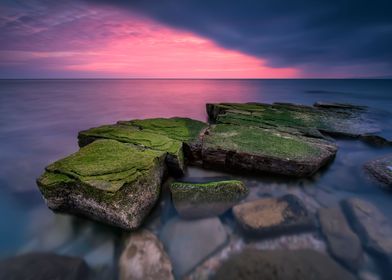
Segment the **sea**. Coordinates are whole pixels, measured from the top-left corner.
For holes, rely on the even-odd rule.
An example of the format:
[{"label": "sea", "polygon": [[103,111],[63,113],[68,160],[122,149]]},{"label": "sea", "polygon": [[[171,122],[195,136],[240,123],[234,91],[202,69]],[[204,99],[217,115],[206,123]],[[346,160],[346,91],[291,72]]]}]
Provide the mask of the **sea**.
[{"label": "sea", "polygon": [[[383,137],[392,139],[392,80],[350,79],[273,79],[269,80],[157,79],[62,79],[56,80],[0,80],[0,259],[32,252],[53,252],[58,254],[81,257],[92,267],[104,267],[105,272],[100,273],[102,277],[116,279],[118,257],[121,252],[118,245],[124,233],[118,230],[83,218],[54,213],[48,209],[36,185],[36,180],[48,164],[78,150],[77,139],[78,131],[105,124],[111,124],[121,120],[182,116],[207,122],[206,103],[219,102],[287,102],[310,105],[318,101],[346,103],[368,106],[374,117],[381,124]],[[241,179],[249,186],[250,192],[246,200],[253,200],[266,196],[277,196],[289,193],[297,195],[311,211],[316,212],[319,207],[327,207],[336,205],[345,198],[358,197],[373,203],[392,221],[392,193],[382,188],[364,172],[363,166],[365,162],[392,152],[391,147],[374,147],[355,139],[336,139],[339,150],[335,159],[331,164],[310,178],[302,179],[289,179],[276,176],[259,176],[235,174],[206,170],[191,166],[185,176],[206,180],[221,176]],[[255,241],[260,248],[314,248],[328,253],[325,242],[319,232],[295,237]],[[169,197],[166,204],[167,209],[161,213],[159,222],[146,225],[159,236],[160,229],[169,220],[177,216]],[[207,256],[193,274],[202,271],[206,276],[212,269],[208,262],[218,262],[229,255],[231,249],[225,249],[224,253],[220,252]],[[379,267],[370,265],[365,272],[380,280],[381,274]],[[230,232],[233,223],[232,217],[228,214],[220,218]],[[231,250],[238,250],[247,242],[237,236]]]}]

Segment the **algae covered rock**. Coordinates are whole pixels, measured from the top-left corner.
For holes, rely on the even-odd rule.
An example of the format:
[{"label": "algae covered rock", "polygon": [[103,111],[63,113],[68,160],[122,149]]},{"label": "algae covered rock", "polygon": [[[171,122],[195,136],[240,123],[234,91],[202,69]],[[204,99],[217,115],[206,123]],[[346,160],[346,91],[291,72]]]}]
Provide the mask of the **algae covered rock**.
[{"label": "algae covered rock", "polygon": [[165,153],[160,151],[140,148],[134,145],[121,143],[114,140],[98,140],[80,149],[75,153],[46,167],[46,172],[36,181],[50,209],[58,211],[79,214],[112,225],[126,229],[133,229],[138,227],[154,205],[159,196],[161,183],[165,167],[164,163]]},{"label": "algae covered rock", "polygon": [[235,180],[229,180],[225,181],[219,181],[203,183],[173,182],[170,187],[175,208],[181,217],[186,218],[200,218],[220,215],[237,203],[247,195],[248,189],[241,181]]},{"label": "algae covered rock", "polygon": [[272,129],[244,126],[221,124],[210,126],[204,135],[202,152],[203,166],[208,167],[219,167],[231,170],[246,170],[256,172],[268,172],[298,177],[309,176],[313,174],[324,165],[333,159],[336,153],[337,148],[333,143],[320,139],[305,137],[293,134],[285,133]]},{"label": "algae covered rock", "polygon": [[206,127],[205,123],[199,121],[186,118],[156,118],[154,119],[124,121],[120,121],[116,124],[110,125],[105,125],[79,132],[79,145],[82,147],[98,139],[112,139],[121,142],[128,143],[155,150],[167,152],[166,162],[169,168],[174,174],[181,175],[184,171],[184,149],[189,157],[197,157],[200,152],[199,135],[202,129]]},{"label": "algae covered rock", "polygon": [[266,237],[312,229],[314,227],[314,223],[313,219],[301,201],[295,195],[285,195],[278,198],[266,198],[240,204],[233,207],[233,213],[236,220],[244,231],[252,236],[266,236]]},{"label": "algae covered rock", "polygon": [[370,161],[364,165],[365,169],[370,175],[371,175],[383,186],[388,189],[392,189],[392,154],[387,155],[381,158]]}]

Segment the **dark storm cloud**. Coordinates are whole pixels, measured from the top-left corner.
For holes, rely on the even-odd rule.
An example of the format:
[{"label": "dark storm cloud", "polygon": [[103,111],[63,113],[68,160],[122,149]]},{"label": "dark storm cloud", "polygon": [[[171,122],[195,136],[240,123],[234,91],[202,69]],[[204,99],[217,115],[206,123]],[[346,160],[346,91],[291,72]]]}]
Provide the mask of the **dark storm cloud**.
[{"label": "dark storm cloud", "polygon": [[110,5],[116,4],[141,13],[171,26],[191,31],[211,39],[224,47],[234,49],[266,59],[270,66],[297,66],[309,71],[316,68],[318,72],[331,67],[367,67],[391,74],[392,68],[392,1],[388,0],[379,1],[361,0],[298,1],[292,0],[283,1],[277,0],[222,0],[212,1],[190,0],[140,0],[136,1],[108,0],[90,0]]}]

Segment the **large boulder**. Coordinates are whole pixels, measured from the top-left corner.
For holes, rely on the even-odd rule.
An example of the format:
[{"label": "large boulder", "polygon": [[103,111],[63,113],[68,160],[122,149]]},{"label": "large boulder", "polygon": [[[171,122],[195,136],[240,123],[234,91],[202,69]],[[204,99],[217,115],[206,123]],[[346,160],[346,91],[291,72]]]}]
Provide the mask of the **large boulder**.
[{"label": "large boulder", "polygon": [[222,214],[246,196],[248,192],[248,188],[240,181],[234,180],[229,180],[225,181],[218,181],[203,183],[173,182],[170,187],[175,208],[181,217],[186,218],[199,218],[215,216]]},{"label": "large boulder", "polygon": [[244,170],[256,172],[268,172],[299,177],[309,176],[313,174],[334,158],[338,147],[332,143],[322,139],[303,136],[279,131],[275,129],[246,126],[222,124],[211,125],[203,137],[202,159],[204,167],[218,167],[231,170]]},{"label": "large boulder", "polygon": [[152,233],[146,230],[142,230],[131,233],[129,238],[126,241],[125,248],[120,257],[119,264],[119,268],[120,280],[153,280],[157,279],[166,280],[173,280],[172,267],[170,260],[163,248],[163,246],[156,236]]},{"label": "large boulder", "polygon": [[355,233],[351,229],[340,207],[335,207],[331,208],[321,208],[318,213],[320,223],[322,232],[327,241],[329,250],[332,255],[333,256],[344,265],[351,270],[356,271],[359,267],[363,258],[361,242]]},{"label": "large boulder", "polygon": [[380,183],[380,185],[388,189],[392,189],[392,154],[367,162],[364,167],[366,171]]},{"label": "large boulder", "polygon": [[228,235],[226,230],[218,218],[214,217],[210,218],[193,220],[185,220],[174,218],[167,222],[164,226],[161,232],[160,237],[172,261],[175,276],[180,279],[189,273],[199,264],[226,244],[228,240]]},{"label": "large boulder", "polygon": [[80,149],[75,153],[46,167],[46,172],[36,181],[50,209],[57,211],[78,214],[115,226],[125,229],[134,229],[138,227],[154,205],[158,198],[160,191],[160,187],[165,168],[164,161],[165,153],[148,149],[142,149],[134,145],[121,143],[114,140],[98,140]]},{"label": "large boulder", "polygon": [[229,280],[233,279],[250,280],[258,279],[273,280],[329,280],[333,279],[340,280],[353,280],[356,278],[324,254],[311,250],[284,250],[262,251],[252,250],[248,249],[229,258],[218,270],[212,279],[217,280]]},{"label": "large boulder", "polygon": [[265,236],[269,237],[289,233],[312,229],[314,226],[314,220],[300,200],[295,196],[290,194],[277,198],[266,198],[240,204],[233,207],[233,213],[236,220],[239,224],[242,230],[252,236]]},{"label": "large boulder", "polygon": [[199,135],[203,129],[208,125],[205,123],[187,118],[179,118],[159,118],[139,120],[121,121],[112,125],[104,125],[79,132],[78,138],[80,147],[82,147],[98,139],[111,139],[126,143],[130,143],[136,145],[155,150],[167,152],[166,162],[171,172],[175,175],[182,175],[184,171],[184,153],[193,160],[200,158],[200,142]]},{"label": "large boulder", "polygon": [[50,253],[29,253],[31,254],[21,255],[0,261],[0,280],[47,280],[51,279],[62,280],[84,280],[89,278],[89,269],[86,263],[81,258],[62,256]]}]

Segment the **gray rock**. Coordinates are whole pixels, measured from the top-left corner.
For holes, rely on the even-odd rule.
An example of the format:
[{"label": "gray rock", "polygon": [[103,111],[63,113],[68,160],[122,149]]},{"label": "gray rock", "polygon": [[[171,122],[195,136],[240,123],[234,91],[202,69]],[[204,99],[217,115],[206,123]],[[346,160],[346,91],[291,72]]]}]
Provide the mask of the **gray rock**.
[{"label": "gray rock", "polygon": [[226,230],[218,218],[214,217],[210,218],[195,220],[185,220],[174,218],[164,225],[160,237],[172,261],[175,275],[176,277],[180,278],[191,272],[196,266],[225,245],[228,239],[228,235]]},{"label": "gray rock", "polygon": [[0,280],[47,280],[51,279],[62,280],[84,280],[89,278],[89,269],[85,262],[81,258],[61,256],[49,253],[32,253],[7,259],[0,262]]},{"label": "gray rock", "polygon": [[319,211],[319,219],[322,232],[326,238],[329,250],[332,255],[333,256],[344,265],[351,270],[356,271],[360,266],[362,259],[362,247],[359,239],[355,233],[351,229],[340,207],[335,207],[333,208],[321,208]]},{"label": "gray rock", "polygon": [[333,279],[340,280],[353,280],[356,278],[324,254],[311,250],[284,250],[262,251],[248,249],[229,258],[218,270],[212,279],[217,280],[228,280],[235,279],[248,280],[261,279],[265,280],[269,279],[274,280],[329,280]]},{"label": "gray rock", "polygon": [[161,243],[154,234],[146,230],[141,230],[131,233],[126,243],[125,248],[119,260],[120,280],[153,280],[157,279],[166,280],[170,280],[174,279],[172,272],[172,266],[169,258],[165,252]]},{"label": "gray rock", "polygon": [[240,204],[233,207],[233,213],[236,220],[244,231],[250,235],[263,236],[270,236],[312,229],[314,226],[314,222],[313,218],[309,213],[301,201],[295,196],[290,194],[277,198],[266,198]]},{"label": "gray rock", "polygon": [[387,155],[381,158],[370,161],[366,163],[364,167],[367,172],[373,177],[384,187],[388,189],[392,189],[392,154]]}]

